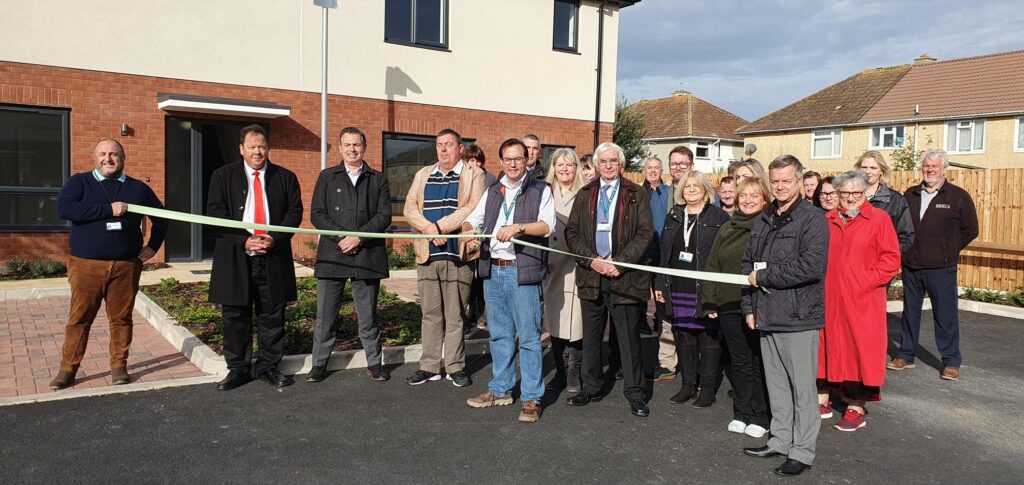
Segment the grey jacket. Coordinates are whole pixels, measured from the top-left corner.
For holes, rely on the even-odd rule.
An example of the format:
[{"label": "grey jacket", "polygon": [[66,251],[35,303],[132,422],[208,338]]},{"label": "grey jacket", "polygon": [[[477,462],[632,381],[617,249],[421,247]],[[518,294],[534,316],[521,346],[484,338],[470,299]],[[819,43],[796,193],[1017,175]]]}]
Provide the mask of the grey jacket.
[{"label": "grey jacket", "polygon": [[768,290],[767,294],[751,287],[742,289],[741,306],[744,315],[754,315],[757,330],[791,332],[821,329],[824,325],[824,282],[827,265],[829,241],[829,228],[821,210],[799,197],[791,209],[785,214],[777,215],[777,206],[774,201],[754,223],[741,266],[743,274],[750,274],[756,262],[767,263],[766,267],[757,272],[757,284]]},{"label": "grey jacket", "polygon": [[[382,233],[388,229],[391,223],[391,197],[388,181],[382,173],[372,169],[364,162],[362,173],[353,186],[343,163],[323,170],[318,177],[312,198],[310,219],[314,227],[319,229]],[[343,254],[337,246],[341,238],[332,236],[320,236],[314,276],[324,278],[382,279],[389,277],[388,260],[384,239],[372,239],[364,238],[354,254]]]}]

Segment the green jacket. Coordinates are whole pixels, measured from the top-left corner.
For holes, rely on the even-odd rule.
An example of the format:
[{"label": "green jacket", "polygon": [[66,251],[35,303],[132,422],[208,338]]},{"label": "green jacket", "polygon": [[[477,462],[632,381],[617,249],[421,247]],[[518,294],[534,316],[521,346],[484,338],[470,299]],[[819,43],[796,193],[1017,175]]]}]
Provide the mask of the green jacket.
[{"label": "green jacket", "polygon": [[[710,252],[708,261],[704,270],[710,272],[719,272],[737,274],[741,274],[741,264],[754,222],[762,212],[746,215],[737,210],[727,223],[723,224],[717,234]],[[721,313],[741,313],[740,301],[741,297],[741,286],[708,281],[704,283],[704,290],[701,309],[703,315],[714,312]]]}]

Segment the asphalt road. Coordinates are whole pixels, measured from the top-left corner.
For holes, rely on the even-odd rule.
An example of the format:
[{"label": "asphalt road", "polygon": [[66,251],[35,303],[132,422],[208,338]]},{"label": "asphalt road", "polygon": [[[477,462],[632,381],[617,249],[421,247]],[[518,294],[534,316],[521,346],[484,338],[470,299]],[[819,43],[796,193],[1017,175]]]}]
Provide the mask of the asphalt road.
[{"label": "asphalt road", "polygon": [[[776,480],[812,483],[1021,483],[1024,479],[1024,360],[1024,322],[963,312],[962,345],[965,361],[960,382],[940,381],[933,352],[920,355],[917,369],[890,374],[881,402],[869,407],[868,426],[854,433],[841,433],[830,428],[838,417],[823,423],[814,467],[796,479],[777,478],[770,472],[782,460],[744,457],[740,449],[765,442],[725,431],[732,408],[724,384],[717,403],[709,410],[673,405],[666,400],[677,390],[678,380],[654,384],[650,418],[633,418],[617,384],[604,401],[575,409],[563,403],[566,396],[546,395],[546,409],[539,424],[517,423],[518,402],[512,406],[479,410],[466,407],[464,400],[484,390],[490,372],[486,356],[469,361],[476,382],[469,388],[456,388],[444,380],[410,388],[403,380],[416,369],[412,363],[393,370],[394,378],[386,383],[370,382],[361,371],[340,372],[317,384],[301,382],[280,391],[258,381],[231,392],[219,392],[209,385],[0,408],[0,483],[754,483]],[[925,349],[935,349],[928,319],[921,339]],[[891,336],[899,321],[890,316]]]}]

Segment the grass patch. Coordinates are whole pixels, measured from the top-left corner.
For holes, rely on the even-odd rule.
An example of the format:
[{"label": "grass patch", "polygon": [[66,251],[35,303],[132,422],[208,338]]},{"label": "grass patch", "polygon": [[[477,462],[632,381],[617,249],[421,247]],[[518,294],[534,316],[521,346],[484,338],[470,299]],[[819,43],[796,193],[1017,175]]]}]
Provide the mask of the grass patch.
[{"label": "grass patch", "polygon": [[[223,338],[220,306],[206,302],[209,286],[208,282],[182,283],[172,278],[168,278],[155,285],[144,286],[140,289],[178,322],[217,353],[222,354]],[[284,355],[306,354],[311,352],[316,321],[316,278],[312,277],[297,278],[298,299],[286,306]],[[395,346],[420,343],[420,330],[421,314],[419,305],[403,301],[382,286],[378,302],[377,318],[384,346]],[[362,349],[358,336],[358,326],[350,286],[346,285],[343,299],[344,303],[335,321],[336,340],[334,351]],[[254,334],[259,330],[254,325]]]}]

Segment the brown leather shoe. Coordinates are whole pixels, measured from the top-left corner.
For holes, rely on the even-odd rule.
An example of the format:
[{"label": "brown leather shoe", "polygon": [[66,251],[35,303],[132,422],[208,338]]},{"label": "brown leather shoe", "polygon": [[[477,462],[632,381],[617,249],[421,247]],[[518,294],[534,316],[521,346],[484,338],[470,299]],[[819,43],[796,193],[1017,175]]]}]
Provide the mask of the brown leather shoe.
[{"label": "brown leather shoe", "polygon": [[126,368],[112,368],[111,373],[112,385],[122,385],[130,383],[130,378]]},{"label": "brown leather shoe", "polygon": [[912,369],[916,367],[915,363],[901,358],[896,358],[889,362],[885,367],[890,370],[894,370],[898,371],[908,369]]},{"label": "brown leather shoe", "polygon": [[60,370],[58,374],[49,384],[49,388],[52,390],[58,390],[68,388],[73,384],[76,373]]},{"label": "brown leather shoe", "polygon": [[960,375],[959,368],[953,367],[945,367],[941,373],[940,378],[946,380],[951,380],[955,381],[959,379]]},{"label": "brown leather shoe", "polygon": [[467,399],[467,405],[474,408],[485,408],[495,406],[503,406],[512,404],[514,400],[511,396],[495,396],[489,389],[480,395]]},{"label": "brown leather shoe", "polygon": [[519,422],[529,423],[533,423],[539,420],[541,409],[539,403],[535,401],[523,401],[521,411],[518,418]]}]

